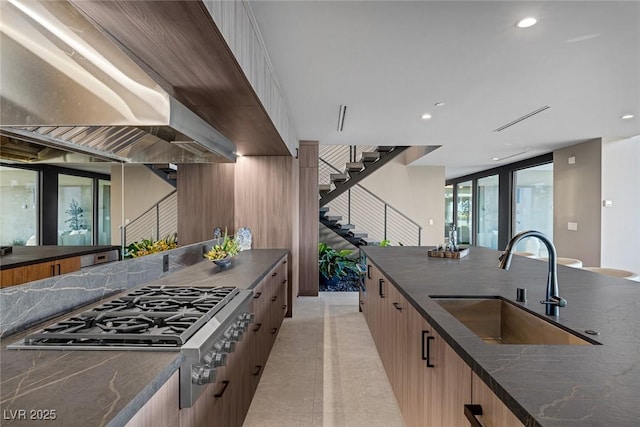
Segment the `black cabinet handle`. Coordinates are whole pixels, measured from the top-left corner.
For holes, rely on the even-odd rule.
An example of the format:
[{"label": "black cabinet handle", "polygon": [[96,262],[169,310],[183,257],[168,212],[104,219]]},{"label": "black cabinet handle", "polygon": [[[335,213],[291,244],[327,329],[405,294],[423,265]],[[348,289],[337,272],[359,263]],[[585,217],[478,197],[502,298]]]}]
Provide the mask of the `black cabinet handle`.
[{"label": "black cabinet handle", "polygon": [[379,278],[379,295],[381,298],[385,298],[385,295],[383,293],[383,285],[385,281],[381,278],[380,280]]},{"label": "black cabinet handle", "polygon": [[58,275],[61,275],[61,265],[59,262],[57,265],[58,273]]},{"label": "black cabinet handle", "polygon": [[[430,343],[435,337],[426,335],[430,332],[426,330],[422,330],[421,341],[421,358],[426,361],[426,367],[435,367],[430,362]],[[425,353],[425,337],[426,339],[426,356]]]},{"label": "black cabinet handle", "polygon": [[287,283],[287,279],[285,279],[282,281],[282,285],[283,284]]},{"label": "black cabinet handle", "polygon": [[273,272],[271,276],[274,277],[277,275],[277,272],[274,272],[274,274]]},{"label": "black cabinet handle", "polygon": [[359,303],[361,304],[359,305],[364,305],[364,301],[362,300],[361,299]]},{"label": "black cabinet handle", "polygon": [[272,328],[271,333],[272,334],[276,334],[278,328]]},{"label": "black cabinet handle", "polygon": [[286,264],[287,262],[287,260],[285,260],[284,259],[283,264]]},{"label": "black cabinet handle", "polygon": [[53,263],[51,266],[51,276],[55,276],[55,266]]},{"label": "black cabinet handle", "polygon": [[282,309],[285,310],[287,307],[287,305],[282,305]]},{"label": "black cabinet handle", "polygon": [[464,404],[464,414],[467,419],[472,427],[484,427],[476,417],[484,415],[483,413],[481,405],[473,404]]},{"label": "black cabinet handle", "polygon": [[260,374],[262,367],[262,365],[256,365],[256,371],[251,375],[256,376],[258,376]]},{"label": "black cabinet handle", "polygon": [[258,299],[262,294],[261,292],[257,292],[254,296],[254,299]]},{"label": "black cabinet handle", "polygon": [[222,383],[223,384],[222,388],[220,392],[214,395],[215,398],[221,398],[224,394],[230,382],[230,381],[227,380],[223,380]]},{"label": "black cabinet handle", "polygon": [[402,311],[402,307],[398,305],[400,304],[396,302],[393,302],[393,305],[397,310]]},{"label": "black cabinet handle", "polygon": [[271,300],[273,302],[277,300],[277,295],[276,295],[272,297]]},{"label": "black cabinet handle", "polygon": [[106,258],[106,256],[104,255],[100,255],[102,256],[97,256],[96,259],[98,260],[102,260]]},{"label": "black cabinet handle", "polygon": [[258,332],[260,329],[262,325],[262,323],[257,323],[254,329],[253,330],[254,332]]},{"label": "black cabinet handle", "polygon": [[371,276],[371,265],[367,265],[367,278],[369,279],[373,278]]},{"label": "black cabinet handle", "polygon": [[430,343],[436,338],[432,336],[428,336],[427,339],[427,343],[426,348],[427,352],[426,357],[426,366],[430,368],[432,368],[436,366],[432,364],[431,365],[430,356]]}]

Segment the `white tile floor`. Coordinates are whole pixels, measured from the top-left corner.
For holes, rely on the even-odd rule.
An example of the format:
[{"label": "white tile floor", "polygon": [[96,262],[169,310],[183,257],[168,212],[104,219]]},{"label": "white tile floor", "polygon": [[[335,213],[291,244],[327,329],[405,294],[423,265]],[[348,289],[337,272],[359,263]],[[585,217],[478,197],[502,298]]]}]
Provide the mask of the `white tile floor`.
[{"label": "white tile floor", "polygon": [[394,396],[364,318],[358,311],[358,293],[320,293],[320,297],[298,297],[294,307],[294,317],[286,319],[276,340],[245,421],[244,427],[307,427],[360,427],[391,427],[404,425]]}]

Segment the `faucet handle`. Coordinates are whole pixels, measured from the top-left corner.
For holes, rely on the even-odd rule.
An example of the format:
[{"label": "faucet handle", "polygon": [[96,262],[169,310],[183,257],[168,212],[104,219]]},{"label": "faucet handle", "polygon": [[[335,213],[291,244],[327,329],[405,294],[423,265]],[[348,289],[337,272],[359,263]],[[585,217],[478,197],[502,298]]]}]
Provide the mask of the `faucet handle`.
[{"label": "faucet handle", "polygon": [[551,299],[547,301],[540,301],[541,304],[546,304],[560,307],[564,307],[567,305],[567,301],[563,298],[554,296],[549,298]]}]

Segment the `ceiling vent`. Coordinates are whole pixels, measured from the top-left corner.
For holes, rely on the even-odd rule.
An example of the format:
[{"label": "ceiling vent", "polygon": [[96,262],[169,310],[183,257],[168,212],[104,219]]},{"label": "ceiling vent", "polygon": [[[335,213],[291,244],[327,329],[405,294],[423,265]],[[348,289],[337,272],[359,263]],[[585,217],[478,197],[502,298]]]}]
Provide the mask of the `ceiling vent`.
[{"label": "ceiling vent", "polygon": [[496,129],[494,129],[494,132],[499,132],[518,123],[527,119],[550,108],[551,107],[547,105],[540,108],[524,115],[506,124],[501,126]]}]

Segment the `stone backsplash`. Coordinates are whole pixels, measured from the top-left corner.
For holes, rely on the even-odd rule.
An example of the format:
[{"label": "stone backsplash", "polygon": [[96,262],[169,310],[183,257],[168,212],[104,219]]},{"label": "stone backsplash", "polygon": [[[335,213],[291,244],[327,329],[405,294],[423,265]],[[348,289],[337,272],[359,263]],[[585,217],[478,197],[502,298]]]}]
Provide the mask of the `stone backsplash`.
[{"label": "stone backsplash", "polygon": [[[210,240],[151,255],[85,268],[76,272],[15,286],[0,289],[0,337],[4,337],[21,331],[31,326],[79,307],[102,299],[131,288],[145,284],[203,260],[203,251],[218,241]],[[164,255],[169,255],[169,270],[163,273],[163,259]]]}]

